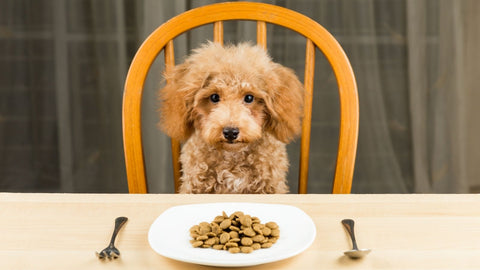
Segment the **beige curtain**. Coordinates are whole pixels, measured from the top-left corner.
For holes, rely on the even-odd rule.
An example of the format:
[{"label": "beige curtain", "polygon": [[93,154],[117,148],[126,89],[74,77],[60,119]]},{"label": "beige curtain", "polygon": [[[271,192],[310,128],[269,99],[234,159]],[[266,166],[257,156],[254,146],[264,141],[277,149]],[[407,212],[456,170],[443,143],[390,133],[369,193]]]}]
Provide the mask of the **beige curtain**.
[{"label": "beige curtain", "polygon": [[[192,8],[222,1],[190,0],[44,0],[26,1],[0,0],[0,191],[93,192],[127,192],[121,132],[121,103],[124,79],[131,58],[140,44],[154,29],[173,16]],[[284,0],[280,1],[260,1],[287,7],[310,17],[324,26],[337,38],[349,57],[356,75],[360,100],[360,130],[357,159],[352,193],[459,193],[480,191],[480,125],[477,119],[480,81],[479,71],[480,23],[480,2],[476,0]],[[332,72],[322,53],[317,53],[309,192],[329,194],[334,170],[338,132],[338,93]],[[157,129],[158,111],[157,89],[162,85],[163,54],[161,54],[149,74],[143,102],[143,127],[147,173],[151,192],[173,192],[169,139]],[[280,27],[268,26],[268,48],[274,60],[292,68],[303,78],[305,39]],[[212,26],[204,26],[175,40],[176,61],[180,62],[189,51],[212,37]],[[225,27],[225,42],[255,40],[254,24],[226,22]],[[288,146],[291,163],[289,177],[292,193],[297,191],[298,159],[298,141]]]}]

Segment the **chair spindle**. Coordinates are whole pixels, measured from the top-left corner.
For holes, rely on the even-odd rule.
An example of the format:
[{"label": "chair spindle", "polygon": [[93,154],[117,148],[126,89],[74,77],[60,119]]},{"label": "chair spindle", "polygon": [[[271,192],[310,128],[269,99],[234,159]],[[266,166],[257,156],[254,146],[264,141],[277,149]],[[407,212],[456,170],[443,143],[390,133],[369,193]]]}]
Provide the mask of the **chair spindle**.
[{"label": "chair spindle", "polygon": [[304,83],[305,92],[304,95],[304,115],[302,125],[302,131],[300,155],[299,182],[298,194],[307,194],[309,155],[310,140],[311,126],[312,110],[313,92],[314,76],[315,64],[315,46],[313,42],[309,39],[307,39],[306,46],[305,72]]}]

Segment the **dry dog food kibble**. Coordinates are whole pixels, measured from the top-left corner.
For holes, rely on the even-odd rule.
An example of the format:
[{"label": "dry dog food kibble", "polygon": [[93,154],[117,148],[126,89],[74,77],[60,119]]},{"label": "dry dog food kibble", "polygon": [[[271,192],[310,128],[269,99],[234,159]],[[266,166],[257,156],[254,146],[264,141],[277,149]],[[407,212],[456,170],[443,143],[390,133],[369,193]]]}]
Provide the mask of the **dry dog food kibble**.
[{"label": "dry dog food kibble", "polygon": [[212,248],[218,250],[227,250],[232,253],[250,253],[261,248],[269,248],[277,241],[280,235],[279,226],[274,222],[269,222],[262,224],[258,218],[247,215],[240,211],[238,211],[228,216],[225,212],[215,218],[211,223],[203,222],[190,228],[190,234],[192,238],[191,243],[193,247],[208,248]]}]

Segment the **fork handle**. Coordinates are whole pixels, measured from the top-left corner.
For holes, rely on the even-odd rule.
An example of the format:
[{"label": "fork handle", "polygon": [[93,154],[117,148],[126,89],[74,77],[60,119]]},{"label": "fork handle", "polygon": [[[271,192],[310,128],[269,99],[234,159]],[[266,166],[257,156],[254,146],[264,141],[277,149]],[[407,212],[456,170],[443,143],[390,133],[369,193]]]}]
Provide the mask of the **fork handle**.
[{"label": "fork handle", "polygon": [[114,246],[114,243],[117,235],[119,231],[126,222],[129,219],[126,217],[117,217],[115,220],[115,225],[113,233],[111,238],[110,245],[111,247]]}]

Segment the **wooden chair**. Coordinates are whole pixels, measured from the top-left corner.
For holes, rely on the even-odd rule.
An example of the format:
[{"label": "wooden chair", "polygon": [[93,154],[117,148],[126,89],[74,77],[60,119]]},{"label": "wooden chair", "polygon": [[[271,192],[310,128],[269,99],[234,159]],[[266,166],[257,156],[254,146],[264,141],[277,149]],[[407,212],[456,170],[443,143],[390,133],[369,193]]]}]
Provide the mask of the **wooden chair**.
[{"label": "wooden chair", "polygon": [[[141,128],[141,101],[145,80],[152,63],[159,53],[164,50],[166,69],[171,69],[174,65],[173,39],[183,33],[198,26],[213,23],[214,42],[223,43],[223,22],[229,20],[248,20],[257,22],[257,43],[266,49],[266,24],[270,23],[282,26],[297,32],[306,37],[306,56],[304,84],[305,88],[305,108],[301,139],[299,183],[299,193],[306,193],[307,189],[311,119],[315,58],[316,47],[322,51],[328,60],[333,70],[337,80],[340,102],[340,124],[338,153],[332,193],[350,193],[354,168],[357,144],[359,119],[358,96],[354,74],[348,59],[341,47],[332,35],[320,25],[306,16],[285,8],[263,3],[233,2],[209,5],[187,11],[171,19],[159,27],[146,39],[137,52],[132,62],[126,79],[123,103],[123,129],[125,157],[129,189],[129,193],[147,193],[147,186],[144,162]],[[172,140],[171,145],[174,171],[175,191],[179,188],[180,168],[179,158],[180,146],[178,141]]]}]

